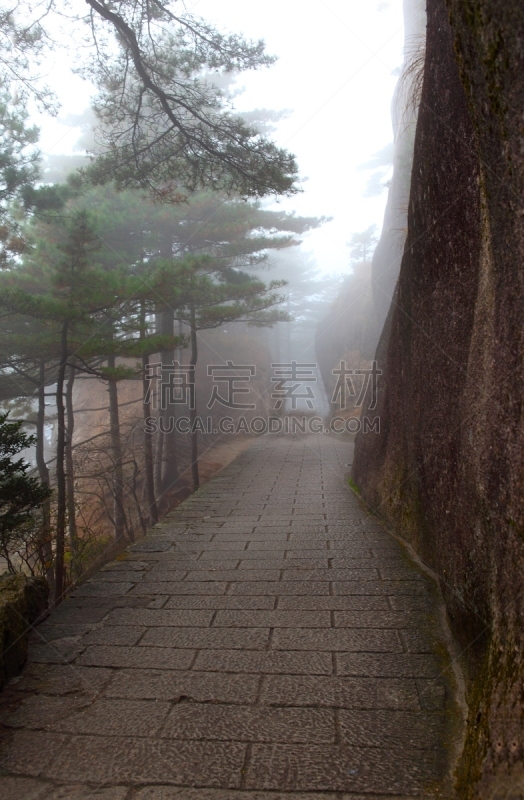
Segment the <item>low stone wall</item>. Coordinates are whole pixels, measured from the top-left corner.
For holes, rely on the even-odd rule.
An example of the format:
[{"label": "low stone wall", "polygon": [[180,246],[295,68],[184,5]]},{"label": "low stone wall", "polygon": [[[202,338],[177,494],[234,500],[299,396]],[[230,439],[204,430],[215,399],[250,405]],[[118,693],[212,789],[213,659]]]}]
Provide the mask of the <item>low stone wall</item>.
[{"label": "low stone wall", "polygon": [[47,608],[48,594],[48,588],[44,578],[33,578],[22,575],[15,575],[0,579],[0,690],[8,680],[18,674],[26,660],[28,639],[30,627]]}]

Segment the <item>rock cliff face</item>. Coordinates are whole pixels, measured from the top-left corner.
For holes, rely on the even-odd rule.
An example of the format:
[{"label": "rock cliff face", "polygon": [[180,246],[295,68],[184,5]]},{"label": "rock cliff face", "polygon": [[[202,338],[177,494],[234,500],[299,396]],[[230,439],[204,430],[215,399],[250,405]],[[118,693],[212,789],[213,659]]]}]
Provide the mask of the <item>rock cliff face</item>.
[{"label": "rock cliff face", "polygon": [[428,0],[427,50],[415,145],[408,217],[408,233],[397,288],[376,355],[384,372],[379,393],[380,434],[359,435],[353,476],[365,499],[403,535],[439,574],[452,627],[462,647],[467,668],[469,717],[458,782],[460,797],[509,797],[523,787],[524,697],[524,501],[523,492],[524,472],[524,313],[524,5],[516,0],[447,0]]},{"label": "rock cliff face", "polygon": [[373,298],[380,327],[384,324],[398,277],[407,232],[407,212],[413,155],[413,146],[417,118],[420,84],[423,66],[426,26],[425,0],[404,0],[404,61],[401,74],[392,101],[391,112],[394,141],[393,164],[393,174],[383,221],[382,233],[374,253],[372,264]]}]

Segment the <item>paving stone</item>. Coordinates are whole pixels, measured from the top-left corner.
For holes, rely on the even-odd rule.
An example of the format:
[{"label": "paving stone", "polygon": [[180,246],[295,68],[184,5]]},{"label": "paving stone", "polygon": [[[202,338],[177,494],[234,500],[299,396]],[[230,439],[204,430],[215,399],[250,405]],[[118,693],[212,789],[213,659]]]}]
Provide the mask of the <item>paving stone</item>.
[{"label": "paving stone", "polygon": [[269,642],[269,629],[257,628],[224,628],[220,629],[212,628],[185,628],[179,629],[171,627],[166,628],[156,627],[148,630],[140,643],[140,647],[172,647],[196,649],[212,649],[265,650]]},{"label": "paving stone", "polygon": [[52,724],[52,728],[57,731],[73,734],[90,734],[102,737],[126,736],[141,737],[153,737],[158,734],[169,712],[170,706],[167,702],[103,698],[84,710],[69,715],[65,718],[56,720]]},{"label": "paving stone", "polygon": [[415,711],[424,708],[420,700],[420,691],[418,695],[414,692],[418,687],[413,679],[382,678],[377,680],[377,708],[391,708]]},{"label": "paving stone", "polygon": [[189,740],[193,739],[254,742],[267,742],[326,743],[335,741],[335,722],[334,713],[327,709],[276,709],[253,706],[247,707],[222,705],[198,707],[193,704],[181,704],[173,708],[165,725],[162,735],[171,738]]},{"label": "paving stone", "polygon": [[420,710],[416,684],[412,681],[395,679],[381,679],[308,676],[268,675],[263,678],[261,694],[261,702],[268,705],[287,706],[307,706],[314,705],[338,708],[380,709],[401,708],[415,711]]},{"label": "paving stone", "polygon": [[118,582],[112,583],[102,580],[92,580],[76,588],[72,596],[75,597],[89,597],[93,595],[97,595],[101,596],[108,595],[125,595],[136,584],[129,582]]},{"label": "paving stone", "polygon": [[210,627],[214,612],[205,610],[188,610],[180,611],[168,608],[157,609],[113,610],[106,619],[106,624],[117,626],[135,625],[146,627],[160,626],[164,627],[171,626],[175,628],[184,627]]},{"label": "paving stone", "polygon": [[202,546],[202,550],[208,553],[212,553],[217,550],[225,552],[233,551],[234,552],[239,551],[241,552],[245,550],[245,547],[242,547],[240,543],[236,541],[230,542],[212,541]]},{"label": "paving stone", "polygon": [[150,540],[146,540],[145,542],[138,543],[131,546],[129,550],[134,553],[159,552],[163,552],[169,550],[171,546],[170,543],[166,542]]},{"label": "paving stone", "polygon": [[299,570],[295,568],[285,569],[283,576],[283,580],[300,580],[323,581],[360,581],[364,582],[377,580],[378,574],[376,569],[361,569],[355,570],[343,569],[327,569]]},{"label": "paving stone", "polygon": [[424,584],[416,581],[399,581],[394,584],[390,581],[385,581],[375,582],[370,580],[368,581],[355,581],[333,582],[333,591],[335,595],[366,594],[379,594],[390,595],[395,593],[409,595],[414,595],[425,594],[426,590]]},{"label": "paving stone", "polygon": [[23,775],[31,777],[41,776],[44,771],[65,746],[69,737],[54,733],[26,730],[17,730],[8,740],[3,743],[0,753],[0,769],[8,773]]},{"label": "paving stone", "polygon": [[189,564],[188,569],[195,568],[191,565],[198,561],[202,551],[191,552],[185,551],[174,551],[161,554],[146,554],[151,566],[150,573],[153,569],[170,570],[181,570]]},{"label": "paving stone", "polygon": [[348,536],[339,534],[338,536],[330,529],[326,537],[329,542],[329,549],[334,555],[348,557],[353,554],[367,556],[371,553],[371,549],[368,543],[362,538],[355,539],[354,537],[349,538]]},{"label": "paving stone", "polygon": [[236,569],[240,563],[239,559],[222,558],[218,551],[215,556],[202,562],[195,559],[191,561],[186,560],[178,562],[160,561],[156,563],[149,573],[149,577],[155,576],[169,572],[178,572],[182,570],[188,571],[216,569]]},{"label": "paving stone", "polygon": [[95,695],[102,691],[111,678],[113,673],[110,669],[91,667],[81,667],[75,664],[64,666],[49,664],[31,663],[25,669],[20,679],[16,684],[18,691],[37,692],[50,695],[64,695],[76,692],[88,693]]},{"label": "paving stone", "polygon": [[133,592],[134,595],[145,595],[160,594],[173,595],[177,594],[212,595],[217,595],[224,594],[227,587],[227,583],[213,582],[157,582],[150,581],[134,587]]},{"label": "paving stone", "polygon": [[212,742],[183,742],[158,739],[117,737],[76,736],[69,737],[57,757],[44,768],[44,776],[56,780],[82,780],[88,773],[93,783],[118,783],[122,781],[136,784],[167,781],[184,785],[217,786],[236,788],[240,785],[241,771],[245,756],[245,745],[238,743]]},{"label": "paving stone", "polygon": [[180,649],[180,650],[157,647],[153,648],[97,646],[90,646],[78,660],[77,664],[110,667],[119,667],[163,669],[188,669],[193,659],[193,651]]},{"label": "paving stone", "polygon": [[436,659],[425,655],[385,653],[378,658],[372,654],[364,653],[338,653],[337,656],[338,672],[342,675],[356,675],[382,677],[396,677],[429,678],[437,677],[440,672]]},{"label": "paving stone", "polygon": [[294,650],[315,651],[319,650],[388,653],[402,652],[403,648],[397,631],[377,629],[336,629],[320,630],[303,628],[297,630],[281,629],[275,630],[272,642],[272,648],[276,650]]},{"label": "paving stone", "polygon": [[50,785],[34,779],[30,778],[3,776],[0,782],[0,800],[35,800],[49,796]]},{"label": "paving stone", "polygon": [[120,670],[114,674],[114,678],[105,691],[105,696],[118,698],[135,699],[166,700],[178,702],[211,703],[228,703],[251,704],[255,702],[258,690],[259,679],[257,675],[199,672],[194,671],[184,672],[132,669],[134,670]]},{"label": "paving stone", "polygon": [[339,721],[341,736],[341,743],[346,746],[362,747],[393,748],[397,747],[411,749],[435,750],[443,733],[443,726],[442,721],[438,716],[425,713],[409,712],[402,710],[341,710],[339,714]]},{"label": "paving stone", "polygon": [[81,639],[82,645],[86,646],[94,644],[101,645],[125,645],[132,646],[136,644],[145,632],[145,628],[141,628],[134,626],[114,626],[106,625],[91,631]]},{"label": "paving stone", "polygon": [[100,582],[120,583],[125,582],[138,582],[144,579],[144,574],[143,572],[128,570],[130,571],[105,571],[107,572],[102,571],[97,574],[97,583]]},{"label": "paving stone", "polygon": [[410,596],[394,594],[391,594],[387,596],[390,607],[394,610],[403,611],[414,611],[418,610],[422,611],[426,611],[430,608],[431,604],[429,596],[425,594],[418,596]]},{"label": "paving stone", "polygon": [[419,627],[424,623],[425,617],[417,612],[403,612],[368,610],[355,610],[353,611],[335,611],[334,616],[335,627],[362,628],[404,628],[409,624]]},{"label": "paving stone", "polygon": [[322,609],[335,610],[368,610],[372,609],[383,610],[389,610],[387,597],[378,595],[367,596],[355,595],[347,595],[345,596],[315,596],[317,597],[305,596],[300,597],[292,596],[283,596],[278,598],[278,609],[287,609],[320,610]]},{"label": "paving stone", "polygon": [[239,609],[243,610],[250,609],[273,609],[275,604],[276,597],[257,595],[259,596],[220,596],[204,597],[182,596],[170,597],[166,604],[165,608],[188,609]]},{"label": "paving stone", "polygon": [[329,611],[286,611],[281,609],[270,611],[230,611],[222,610],[218,612],[213,623],[214,627],[236,627],[240,628],[257,627],[264,627],[273,628],[277,627],[290,628],[331,628],[331,615]]},{"label": "paving stone", "polygon": [[198,653],[194,669],[199,670],[256,673],[263,674],[267,673],[302,674],[321,674],[328,675],[332,673],[332,662],[331,655],[327,653],[273,652],[259,652],[225,651],[202,651]]},{"label": "paving stone", "polygon": [[178,582],[184,580],[188,573],[188,569],[180,570],[182,569],[170,570],[161,570],[156,567],[146,574],[141,584],[143,588],[147,589],[148,585],[152,583],[170,582],[173,581]]},{"label": "paving stone", "polygon": [[280,578],[280,570],[261,569],[259,570],[251,570],[248,575],[245,571],[233,570],[217,570],[211,571],[209,570],[195,571],[190,572],[187,577],[187,581],[223,581],[227,582],[236,581],[246,581],[250,582],[263,581],[278,581]]},{"label": "paving stone", "polygon": [[350,748],[331,746],[310,745],[306,748],[299,745],[253,744],[246,782],[246,789],[315,790],[325,791],[411,793],[420,790],[438,775],[433,754],[421,750],[415,758],[411,751],[370,748]]},{"label": "paving stone", "polygon": [[7,727],[33,729],[50,729],[59,722],[85,707],[91,705],[93,698],[87,694],[81,694],[66,697],[43,695],[30,695],[22,701],[19,707],[6,718],[2,715],[2,721]]},{"label": "paving stone", "polygon": [[28,648],[28,658],[33,662],[38,663],[61,664],[68,664],[73,662],[84,650],[84,646],[74,639],[60,639],[47,643],[37,642],[31,641]]},{"label": "paving stone", "polygon": [[400,635],[405,648],[409,653],[430,653],[434,652],[434,644],[427,633],[422,630],[409,629],[400,631]]},{"label": "paving stone", "polygon": [[292,529],[289,522],[284,522],[278,525],[273,522],[262,521],[256,524],[253,529],[254,533],[261,535],[266,532],[269,534],[281,534],[285,536],[286,540]]},{"label": "paving stone", "polygon": [[243,560],[239,562],[239,569],[275,569],[280,570],[293,568],[298,569],[310,570],[323,567],[327,569],[329,565],[328,558],[306,559],[300,559],[290,558],[288,553],[288,557],[284,559],[268,559],[263,561],[255,560]]},{"label": "paving stone", "polygon": [[414,566],[407,567],[395,566],[385,566],[381,565],[379,570],[381,578],[384,580],[393,580],[414,581],[414,580],[423,582],[424,580],[423,576],[418,572]]},{"label": "paving stone", "polygon": [[55,610],[50,618],[39,625],[37,630],[43,634],[47,625],[70,625],[95,623],[101,621],[108,611],[108,606],[100,606],[80,607],[72,600],[66,600],[59,608]]},{"label": "paving stone", "polygon": [[277,538],[273,537],[267,537],[261,533],[257,536],[251,535],[248,540],[247,551],[250,555],[245,558],[251,558],[252,551],[261,551],[261,557],[265,557],[266,551],[284,551],[288,546],[287,536],[282,535]]},{"label": "paving stone", "polygon": [[242,582],[234,583],[231,588],[231,593],[238,595],[265,594],[278,595],[329,595],[329,582],[299,581],[279,582],[255,583]]},{"label": "paving stone", "polygon": [[341,551],[336,551],[336,553],[330,553],[330,562],[333,569],[353,569],[372,568],[377,569],[383,561],[382,559],[372,556],[359,556],[341,558],[337,555]]},{"label": "paving stone", "polygon": [[92,626],[91,624],[82,624],[54,625],[44,623],[38,626],[29,634],[31,643],[36,645],[54,641],[58,639],[69,638],[82,635],[88,632]]},{"label": "paving stone", "polygon": [[[266,792],[234,790],[197,789],[183,788],[171,786],[151,786],[139,790],[137,794],[133,796],[133,800],[341,800],[340,794],[326,793]],[[398,798],[390,796],[386,798],[373,798],[373,800],[409,800],[405,798]],[[364,798],[357,798],[353,796],[349,798],[342,797],[342,800],[364,800]]]},{"label": "paving stone", "polygon": [[[250,560],[264,561],[265,560],[283,560],[285,553],[284,545],[288,544],[280,542],[278,546],[274,546],[270,548],[265,549],[255,548],[257,549],[236,550],[235,554],[238,559],[243,561]],[[256,546],[261,542],[255,542]]]},{"label": "paving stone", "polygon": [[288,534],[284,532],[271,533],[267,528],[262,530],[255,528],[253,532],[248,534],[223,531],[221,530],[213,536],[213,542],[242,542],[246,543],[251,542],[270,542],[274,543],[287,542],[288,538]]},{"label": "paving stone", "polygon": [[70,784],[51,788],[51,786],[45,796],[45,800],[127,800],[129,793],[129,786],[112,786],[108,788],[71,785]]}]

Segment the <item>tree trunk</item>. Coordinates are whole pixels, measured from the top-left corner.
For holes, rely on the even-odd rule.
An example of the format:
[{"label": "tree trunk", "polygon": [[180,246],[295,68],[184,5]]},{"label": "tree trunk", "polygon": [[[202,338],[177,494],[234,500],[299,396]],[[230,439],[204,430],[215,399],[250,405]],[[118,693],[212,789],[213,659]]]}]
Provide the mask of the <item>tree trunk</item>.
[{"label": "tree trunk", "polygon": [[[158,497],[160,501],[162,497],[162,473],[163,457],[164,435],[159,426],[156,435],[155,459],[154,472],[155,492],[157,499]],[[163,418],[160,408],[158,412],[157,423]]]},{"label": "tree trunk", "polygon": [[[50,486],[49,471],[45,459],[45,363],[42,359],[39,370],[38,397],[38,406],[36,426],[36,460],[40,481],[45,485]],[[39,550],[40,559],[49,590],[50,597],[54,596],[55,579],[51,538],[51,502],[49,497],[42,505],[42,529],[41,544]]]},{"label": "tree trunk", "polygon": [[190,410],[191,431],[190,435],[191,439],[191,462],[193,486],[195,492],[199,487],[198,445],[198,432],[195,425],[197,416],[196,389],[196,367],[198,355],[198,349],[195,308],[192,305],[190,319],[190,330],[191,350],[190,365],[195,367],[195,384],[194,389],[195,393],[193,406]]},{"label": "tree trunk", "polygon": [[69,365],[66,392],[66,401],[67,421],[65,443],[66,492],[67,494],[67,512],[69,537],[71,552],[71,571],[76,576],[78,569],[78,538],[77,534],[73,458],[72,447],[74,428],[73,389],[76,371],[73,365]]},{"label": "tree trunk", "polygon": [[[174,486],[179,478],[176,432],[173,423],[175,406],[168,402],[161,413],[164,421],[164,430],[168,432],[163,434],[163,458],[162,481],[162,492],[164,493]],[[162,373],[162,386],[169,386],[169,382],[174,360],[174,350],[161,351]],[[167,336],[174,336],[174,326],[173,311],[169,309],[163,309],[160,315],[160,334]],[[167,398],[171,394],[167,392]]]},{"label": "tree trunk", "polygon": [[65,456],[66,426],[64,398],[64,385],[67,366],[68,322],[63,322],[61,337],[61,353],[56,387],[57,428],[56,463],[57,501],[56,545],[55,562],[55,589],[54,604],[57,605],[62,601],[65,587],[64,560],[66,517],[66,506],[67,500],[65,466],[64,462]]},{"label": "tree trunk", "polygon": [[278,322],[273,325],[274,335],[274,352],[273,357],[274,363],[281,363],[281,353],[280,330]]},{"label": "tree trunk", "polygon": [[[115,540],[122,541],[124,537],[125,527],[125,518],[123,498],[124,492],[123,463],[122,449],[120,431],[118,397],[117,381],[109,379],[108,384],[110,427],[110,437],[114,471],[113,480],[114,520]],[[111,354],[108,358],[108,365],[109,369],[115,369],[115,356]]]},{"label": "tree trunk", "polygon": [[[151,525],[158,523],[158,511],[156,501],[154,481],[153,434],[147,430],[147,421],[151,416],[151,404],[148,398],[148,391],[150,387],[148,383],[147,376],[149,364],[149,355],[142,355],[143,402],[144,432],[144,451],[145,483],[148,517]],[[145,303],[141,304],[141,338],[145,338]]]}]

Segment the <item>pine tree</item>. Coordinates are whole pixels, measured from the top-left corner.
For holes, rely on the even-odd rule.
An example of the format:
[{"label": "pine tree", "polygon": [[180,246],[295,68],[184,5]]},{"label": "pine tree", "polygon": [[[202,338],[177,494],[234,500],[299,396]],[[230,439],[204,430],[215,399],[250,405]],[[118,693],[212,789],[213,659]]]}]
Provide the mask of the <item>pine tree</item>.
[{"label": "pine tree", "polygon": [[56,534],[55,557],[55,604],[62,600],[65,587],[64,554],[68,499],[65,460],[68,443],[68,429],[64,399],[66,387],[66,376],[73,355],[76,362],[87,366],[82,348],[86,348],[87,357],[92,357],[92,348],[89,342],[100,323],[100,316],[105,309],[112,307],[118,294],[118,276],[106,272],[93,263],[93,257],[100,245],[88,215],[84,211],[72,215],[64,227],[54,229],[56,240],[51,237],[31,254],[35,263],[31,274],[37,274],[40,267],[39,293],[29,292],[24,286],[24,270],[20,271],[13,286],[3,291],[0,302],[9,313],[36,321],[46,329],[49,349],[55,360],[57,424],[56,459]]},{"label": "pine tree", "polygon": [[14,456],[34,444],[36,440],[34,436],[29,436],[22,432],[23,420],[8,421],[8,413],[0,414],[0,548],[9,570],[15,573],[17,565],[13,563],[13,545],[26,535],[34,519],[34,512],[41,507],[51,494],[49,487],[27,473],[31,465],[22,458],[14,460]]},{"label": "pine tree", "polygon": [[[261,327],[275,324],[279,321],[286,321],[290,318],[286,312],[275,308],[285,298],[277,292],[285,283],[281,281],[274,281],[267,285],[247,273],[223,264],[221,260],[208,255],[187,256],[183,259],[162,262],[150,280],[150,286],[160,296],[164,298],[172,313],[190,329],[190,351],[189,366],[195,369],[198,359],[198,331],[217,328],[227,323],[242,321]],[[198,431],[195,425],[197,413],[197,407],[195,402],[190,409],[192,455],[191,459],[193,488],[197,489],[199,485],[198,446]]]}]

